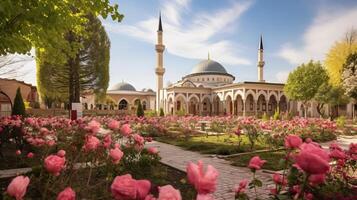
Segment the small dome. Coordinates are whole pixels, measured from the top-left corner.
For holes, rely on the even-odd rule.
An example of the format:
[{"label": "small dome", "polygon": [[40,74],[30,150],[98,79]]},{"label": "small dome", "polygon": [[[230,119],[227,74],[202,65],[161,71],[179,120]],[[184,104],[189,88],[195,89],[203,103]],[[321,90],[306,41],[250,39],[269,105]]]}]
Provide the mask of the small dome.
[{"label": "small dome", "polygon": [[120,82],[122,83],[119,83],[113,86],[110,90],[114,90],[129,91],[136,91],[135,87],[130,84],[125,82]]},{"label": "small dome", "polygon": [[204,60],[197,64],[193,69],[191,73],[193,74],[198,73],[214,73],[227,74],[227,72],[225,68],[219,63],[210,59],[206,60]]}]

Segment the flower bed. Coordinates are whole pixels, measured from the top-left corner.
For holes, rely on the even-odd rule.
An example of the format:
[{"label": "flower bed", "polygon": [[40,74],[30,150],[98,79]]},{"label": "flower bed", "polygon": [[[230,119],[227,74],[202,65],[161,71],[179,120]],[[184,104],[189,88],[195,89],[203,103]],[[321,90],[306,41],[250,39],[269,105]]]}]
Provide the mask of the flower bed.
[{"label": "flower bed", "polygon": [[[63,118],[25,118],[14,117],[1,119],[1,145],[15,145],[16,149],[11,156],[17,156],[19,160],[24,159],[33,159],[33,163],[28,163],[33,169],[31,173],[16,177],[3,183],[6,187],[5,198],[13,197],[19,200],[27,196],[37,199],[56,199],[60,200],[82,198],[92,199],[163,200],[173,200],[190,199],[197,194],[197,200],[212,200],[216,189],[219,171],[209,164],[205,166],[202,162],[187,164],[187,181],[195,190],[184,183],[182,174],[173,180],[156,178],[157,173],[161,174],[166,169],[157,166],[159,159],[157,148],[144,149],[144,143],[152,140],[140,132],[142,126],[149,124],[160,134],[164,134],[166,123],[173,123],[171,119],[119,118],[102,117],[94,118],[85,118],[74,121]],[[250,142],[258,138],[260,130],[277,130],[276,126],[287,130],[278,138],[283,141],[286,151],[280,162],[286,169],[283,174],[274,174],[272,178],[275,184],[270,191],[273,199],[353,199],[356,193],[355,180],[357,153],[357,144],[351,144],[349,151],[343,151],[335,142],[331,145],[329,153],[322,149],[319,145],[306,137],[305,143],[293,127],[298,126],[303,127],[316,130],[333,130],[333,124],[323,121],[315,120],[311,121],[298,119],[285,125],[281,122],[264,122],[256,123],[255,119],[245,117],[233,130],[238,140],[238,146],[243,144],[239,142],[243,132]],[[252,172],[252,180],[244,180],[232,190],[236,193],[236,199],[246,199],[250,197],[258,197],[256,190],[264,184],[256,178],[255,173],[262,168],[266,161],[257,156],[253,156],[249,161],[248,166]],[[198,119],[190,119],[190,123],[194,123]],[[180,182],[181,186],[174,184]],[[296,134],[288,134],[289,131]]]}]

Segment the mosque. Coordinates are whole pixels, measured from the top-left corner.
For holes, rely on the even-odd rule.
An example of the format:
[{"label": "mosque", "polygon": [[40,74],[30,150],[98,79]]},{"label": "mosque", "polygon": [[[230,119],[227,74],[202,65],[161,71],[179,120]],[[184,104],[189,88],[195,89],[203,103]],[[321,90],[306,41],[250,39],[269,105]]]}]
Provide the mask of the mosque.
[{"label": "mosque", "polygon": [[[178,112],[194,115],[208,116],[215,115],[257,116],[260,117],[265,113],[269,116],[273,115],[278,108],[280,113],[289,112],[295,115],[304,116],[306,112],[301,102],[292,101],[287,98],[283,90],[285,84],[279,83],[272,83],[264,80],[264,68],[265,64],[264,57],[263,39],[260,37],[258,50],[257,69],[257,81],[251,82],[234,82],[235,76],[229,73],[223,65],[213,60],[209,57],[195,65],[190,73],[175,83],[164,87],[163,84],[163,77],[165,73],[163,53],[165,49],[163,42],[163,27],[160,15],[157,33],[157,43],[155,46],[157,63],[155,68],[156,80],[156,92],[150,89],[145,89],[138,91],[131,84],[123,82],[116,85],[107,91],[107,95],[111,97],[117,103],[117,109],[125,111],[133,111],[138,101],[142,103],[145,110],[154,110],[159,111],[162,109],[166,115],[174,115]],[[343,106],[339,109],[340,114],[350,117],[354,115],[354,104],[350,103]],[[306,113],[308,117],[319,117],[316,108],[316,102],[310,102]],[[329,108],[326,106],[327,113]]]}]

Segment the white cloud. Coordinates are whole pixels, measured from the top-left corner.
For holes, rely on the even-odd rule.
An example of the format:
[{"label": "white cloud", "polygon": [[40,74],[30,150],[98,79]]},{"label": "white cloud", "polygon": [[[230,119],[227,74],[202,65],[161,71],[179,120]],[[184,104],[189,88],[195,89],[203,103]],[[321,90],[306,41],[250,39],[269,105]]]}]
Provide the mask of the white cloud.
[{"label": "white cloud", "polygon": [[336,11],[327,10],[320,12],[314,20],[312,24],[308,27],[303,35],[303,45],[297,48],[293,47],[291,43],[284,44],[280,50],[279,55],[293,64],[299,64],[307,61],[311,59],[318,60],[323,60],[330,47],[335,43],[333,42],[340,40],[345,34],[348,31],[352,28],[357,28],[357,7]]},{"label": "white cloud", "polygon": [[[228,64],[250,64],[249,60],[240,56],[238,51],[234,47],[231,41],[224,39],[219,39],[213,40],[214,37],[230,29],[230,25],[237,21],[242,14],[252,5],[251,1],[243,1],[235,2],[227,8],[208,13],[195,13],[191,16],[185,16],[185,21],[183,21],[183,15],[188,12],[190,0],[177,0],[173,1],[163,1],[162,8],[162,15],[164,34],[164,43],[169,53],[186,58],[190,58],[201,59],[206,57],[208,50],[213,58],[219,58],[219,61]],[[107,30],[116,33],[125,34],[153,44],[156,44],[156,31],[158,24],[158,17],[154,16],[150,18],[139,22],[134,25],[126,25],[103,22]]]},{"label": "white cloud", "polygon": [[281,71],[277,73],[276,76],[277,81],[281,83],[285,83],[286,82],[290,72],[288,71]]}]

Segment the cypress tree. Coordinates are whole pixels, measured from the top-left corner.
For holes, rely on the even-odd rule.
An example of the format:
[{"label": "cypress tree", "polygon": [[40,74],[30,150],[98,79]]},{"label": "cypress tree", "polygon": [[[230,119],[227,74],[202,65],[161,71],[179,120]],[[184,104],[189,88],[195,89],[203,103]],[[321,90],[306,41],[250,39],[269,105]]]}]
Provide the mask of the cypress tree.
[{"label": "cypress tree", "polygon": [[17,115],[24,116],[26,115],[25,108],[25,107],[21,93],[20,88],[18,87],[15,98],[12,110],[12,115]]},{"label": "cypress tree", "polygon": [[164,112],[162,108],[160,108],[160,114],[159,115],[160,117],[164,117]]},{"label": "cypress tree", "polygon": [[137,107],[137,113],[136,111],[137,117],[143,117],[144,115],[144,111],[142,107],[141,101],[139,101]]}]

